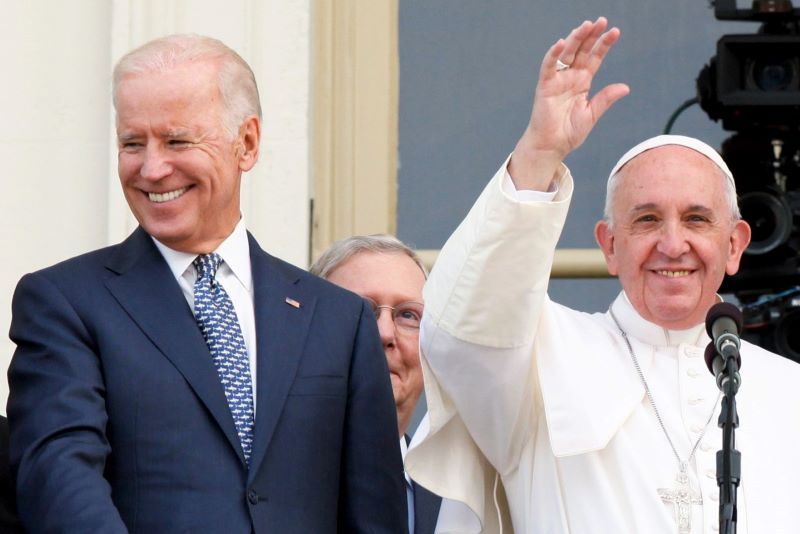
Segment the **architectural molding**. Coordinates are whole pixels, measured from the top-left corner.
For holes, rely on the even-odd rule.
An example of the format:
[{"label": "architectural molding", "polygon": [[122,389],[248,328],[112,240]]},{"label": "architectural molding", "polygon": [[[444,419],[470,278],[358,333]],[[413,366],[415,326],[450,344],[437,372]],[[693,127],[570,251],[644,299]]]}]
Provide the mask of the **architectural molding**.
[{"label": "architectural molding", "polygon": [[315,258],[334,241],[355,234],[396,233],[396,195],[398,87],[398,0],[371,2],[356,0],[314,1],[312,29],[313,41],[312,70],[312,149],[311,156],[314,207],[312,217],[311,256]]}]

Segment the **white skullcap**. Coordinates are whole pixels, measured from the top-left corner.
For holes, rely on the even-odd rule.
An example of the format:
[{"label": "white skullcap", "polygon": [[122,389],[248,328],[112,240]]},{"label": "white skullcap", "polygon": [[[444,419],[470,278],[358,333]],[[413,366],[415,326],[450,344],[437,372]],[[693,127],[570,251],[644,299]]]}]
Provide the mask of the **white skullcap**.
[{"label": "white skullcap", "polygon": [[629,161],[640,154],[648,150],[662,146],[669,145],[677,145],[689,148],[705,156],[718,166],[723,172],[730,182],[735,192],[735,180],[730,170],[725,162],[715,149],[703,142],[697,139],[685,136],[677,135],[660,135],[648,139],[638,144],[626,152],[619,160],[613,168],[609,176],[609,180]]}]

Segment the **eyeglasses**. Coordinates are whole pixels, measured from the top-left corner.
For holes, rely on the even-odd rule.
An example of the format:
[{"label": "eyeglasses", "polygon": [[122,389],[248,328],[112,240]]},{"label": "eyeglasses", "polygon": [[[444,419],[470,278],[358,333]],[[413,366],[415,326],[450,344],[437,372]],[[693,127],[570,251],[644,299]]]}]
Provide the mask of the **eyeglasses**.
[{"label": "eyeglasses", "polygon": [[419,330],[424,307],[423,303],[412,301],[400,303],[396,306],[380,305],[369,297],[363,297],[369,303],[377,321],[380,317],[381,311],[386,308],[391,311],[393,321],[397,328],[410,332],[415,332]]}]

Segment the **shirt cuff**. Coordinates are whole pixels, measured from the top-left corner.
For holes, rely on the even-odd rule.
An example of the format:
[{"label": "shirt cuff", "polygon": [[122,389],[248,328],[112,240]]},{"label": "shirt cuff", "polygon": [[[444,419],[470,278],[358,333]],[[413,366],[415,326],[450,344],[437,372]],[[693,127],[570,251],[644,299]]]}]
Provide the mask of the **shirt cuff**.
[{"label": "shirt cuff", "polygon": [[510,198],[519,202],[548,202],[553,200],[558,192],[558,186],[554,180],[548,191],[527,190],[518,190],[514,184],[511,176],[506,168],[504,172],[504,176],[502,180],[502,191]]}]

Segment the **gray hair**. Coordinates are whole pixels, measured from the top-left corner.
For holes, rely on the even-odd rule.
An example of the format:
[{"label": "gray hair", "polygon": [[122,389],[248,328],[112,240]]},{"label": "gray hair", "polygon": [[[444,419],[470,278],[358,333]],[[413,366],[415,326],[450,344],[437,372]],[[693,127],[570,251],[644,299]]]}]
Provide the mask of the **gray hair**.
[{"label": "gray hair", "polygon": [[[613,229],[614,225],[613,212],[614,214],[614,200],[620,181],[620,174],[624,168],[624,166],[611,176],[607,182],[607,187],[603,218],[608,225],[609,229]],[[731,221],[736,221],[742,218],[738,204],[737,194],[733,183],[721,168],[715,166],[718,175],[723,182],[726,199],[731,215]]]},{"label": "gray hair", "polygon": [[163,71],[193,61],[212,61],[218,64],[218,87],[223,103],[222,125],[231,138],[236,136],[243,121],[249,116],[255,115],[261,118],[261,109],[255,77],[248,64],[233,50],[217,39],[194,34],[176,34],[153,40],[129,52],[119,60],[113,72],[112,95],[115,109],[117,109],[117,94],[120,83],[126,75]]},{"label": "gray hair", "polygon": [[326,279],[340,266],[354,256],[363,252],[403,254],[412,259],[422,271],[426,279],[428,274],[425,266],[414,250],[395,237],[387,234],[375,234],[363,236],[353,236],[338,241],[329,247],[313,264],[309,269],[311,273]]}]

